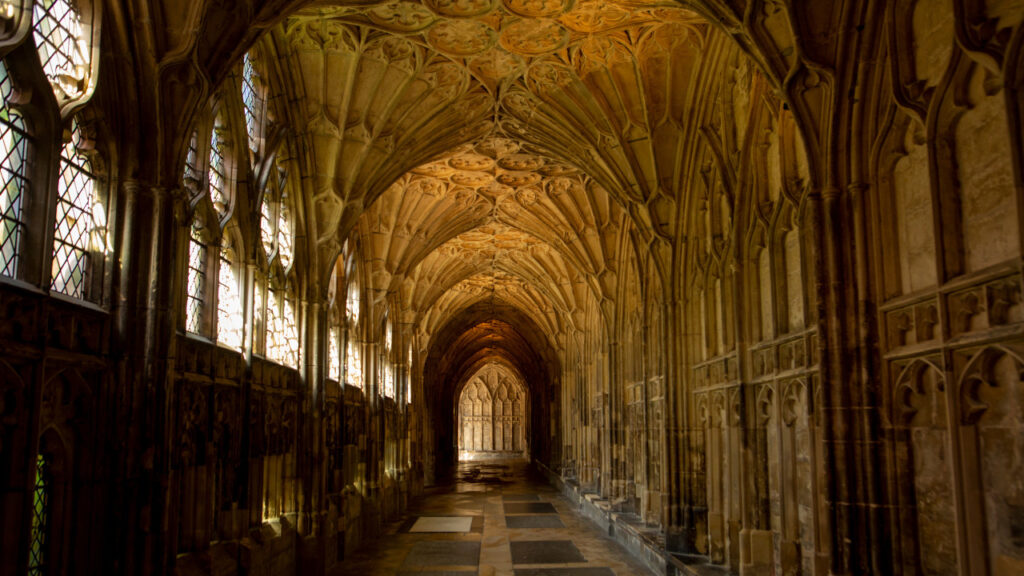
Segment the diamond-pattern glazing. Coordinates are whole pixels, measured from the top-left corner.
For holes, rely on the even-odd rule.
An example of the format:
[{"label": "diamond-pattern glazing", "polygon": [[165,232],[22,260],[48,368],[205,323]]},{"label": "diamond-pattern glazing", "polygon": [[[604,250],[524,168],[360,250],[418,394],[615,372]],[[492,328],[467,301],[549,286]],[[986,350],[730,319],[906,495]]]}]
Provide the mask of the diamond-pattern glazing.
[{"label": "diamond-pattern glazing", "polygon": [[24,196],[27,182],[24,175],[26,166],[27,132],[20,114],[7,106],[7,100],[14,88],[5,66],[0,60],[0,96],[3,100],[0,104],[0,275],[17,278],[21,239],[25,227],[23,219]]},{"label": "diamond-pattern glazing", "polygon": [[220,252],[218,296],[218,333],[217,338],[218,342],[237,350],[242,350],[242,313],[238,282],[233,260],[231,247],[225,243]]},{"label": "diamond-pattern glazing", "polygon": [[215,127],[212,131],[210,146],[208,173],[208,181],[210,196],[216,210],[222,217],[227,213],[229,204],[227,195],[224,145],[220,137],[220,133],[224,128],[219,116]]},{"label": "diamond-pattern glazing", "polygon": [[193,223],[190,237],[187,288],[186,321],[188,332],[200,334],[202,330],[202,317],[205,300],[204,295],[206,276],[207,246],[203,238],[201,219],[196,218]]},{"label": "diamond-pattern glazing", "polygon": [[85,298],[85,282],[89,261],[89,239],[94,227],[93,214],[94,184],[90,160],[76,151],[76,144],[81,138],[80,129],[75,122],[72,132],[72,140],[65,144],[61,157],[57,208],[56,212],[51,289],[76,298]]},{"label": "diamond-pattern glazing", "polygon": [[66,0],[37,0],[33,6],[33,35],[43,70],[54,89],[70,98],[75,98],[84,94],[88,83],[89,68],[88,63],[89,46],[83,32],[80,14],[72,4]]},{"label": "diamond-pattern glazing", "polygon": [[248,137],[248,145],[254,156],[259,152],[260,121],[262,108],[262,96],[258,87],[258,76],[253,65],[250,55],[246,52],[243,62],[242,85],[242,99]]},{"label": "diamond-pattern glazing", "polygon": [[48,458],[42,454],[38,454],[36,462],[36,478],[33,492],[31,538],[29,554],[28,576],[42,576],[45,570],[46,562],[47,537],[49,521],[51,489],[51,475]]}]

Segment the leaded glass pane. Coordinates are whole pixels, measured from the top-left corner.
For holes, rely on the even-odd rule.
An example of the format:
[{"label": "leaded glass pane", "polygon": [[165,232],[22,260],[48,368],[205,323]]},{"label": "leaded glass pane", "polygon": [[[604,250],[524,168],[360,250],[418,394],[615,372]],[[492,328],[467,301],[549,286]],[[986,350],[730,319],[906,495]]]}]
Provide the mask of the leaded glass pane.
[{"label": "leaded glass pane", "polygon": [[354,336],[354,330],[350,328],[346,348],[346,383],[349,385],[362,388],[361,354],[358,345],[355,341]]},{"label": "leaded glass pane", "polygon": [[219,117],[212,132],[211,137],[209,160],[208,177],[210,196],[216,210],[223,217],[228,210],[227,183],[225,161],[224,143],[222,142],[221,133],[223,128]]},{"label": "leaded glass pane", "polygon": [[253,346],[254,352],[266,356],[266,321],[265,286],[266,282],[261,274],[257,271],[255,283],[254,312],[254,331]]},{"label": "leaded glass pane", "polygon": [[395,394],[395,385],[394,381],[393,368],[390,362],[386,358],[384,361],[384,375],[383,392],[385,397],[394,398]]},{"label": "leaded glass pane", "polygon": [[293,301],[290,297],[285,297],[284,302],[283,330],[284,336],[281,363],[294,368],[298,368],[299,354],[299,341],[297,329],[296,312],[294,308]]},{"label": "leaded glass pane", "polygon": [[201,169],[199,165],[198,148],[198,134],[193,130],[186,153],[186,159],[184,172],[183,176],[186,186],[190,186],[193,190],[198,191],[201,185]]},{"label": "leaded glass pane", "polygon": [[202,319],[205,300],[204,294],[206,279],[207,246],[204,240],[202,220],[197,216],[193,223],[189,245],[188,277],[187,282],[186,322],[188,332],[197,334],[202,332]]},{"label": "leaded glass pane", "polygon": [[288,268],[291,263],[293,255],[293,247],[292,228],[290,218],[290,213],[286,205],[282,204],[280,208],[280,214],[277,233],[278,249],[278,253],[281,263],[284,268]]},{"label": "leaded glass pane", "polygon": [[261,240],[266,255],[269,258],[272,253],[275,234],[274,226],[275,224],[274,209],[274,205],[269,199],[265,199],[261,208]]},{"label": "leaded glass pane", "polygon": [[217,338],[218,342],[237,350],[242,350],[242,316],[241,299],[236,272],[233,261],[232,250],[226,242],[220,253],[218,284],[218,333]]},{"label": "leaded glass pane", "polygon": [[26,166],[27,132],[20,114],[7,106],[7,101],[13,89],[13,85],[5,65],[0,60],[0,96],[4,100],[0,104],[0,276],[17,277],[20,248],[20,243],[25,227],[23,218],[24,200],[27,182],[24,176]]},{"label": "leaded glass pane", "polygon": [[72,138],[64,147],[61,157],[52,269],[52,289],[76,298],[84,298],[89,261],[89,239],[95,225],[93,218],[94,182],[89,158],[77,152],[76,145],[81,139],[80,127],[75,122],[72,129]]},{"label": "leaded glass pane", "polygon": [[281,296],[280,291],[276,290],[271,286],[268,292],[267,312],[266,323],[266,357],[272,361],[279,362],[281,357],[283,331],[281,324]]},{"label": "leaded glass pane", "polygon": [[339,331],[337,327],[332,325],[329,332],[330,337],[329,344],[329,378],[339,382],[341,370],[340,343]]},{"label": "leaded glass pane", "polygon": [[84,34],[79,12],[68,0],[36,0],[33,9],[33,36],[44,72],[58,95],[62,93],[69,98],[76,98],[84,94],[88,85],[89,65],[89,46]]},{"label": "leaded glass pane", "polygon": [[38,454],[36,464],[36,477],[33,491],[31,537],[29,555],[28,576],[43,576],[46,564],[47,538],[49,525],[51,490],[51,474],[48,457]]},{"label": "leaded glass pane", "polygon": [[261,94],[258,88],[258,78],[249,53],[244,56],[243,64],[242,85],[242,97],[248,137],[248,145],[254,155],[258,154],[260,130],[260,117],[262,109],[262,101]]}]

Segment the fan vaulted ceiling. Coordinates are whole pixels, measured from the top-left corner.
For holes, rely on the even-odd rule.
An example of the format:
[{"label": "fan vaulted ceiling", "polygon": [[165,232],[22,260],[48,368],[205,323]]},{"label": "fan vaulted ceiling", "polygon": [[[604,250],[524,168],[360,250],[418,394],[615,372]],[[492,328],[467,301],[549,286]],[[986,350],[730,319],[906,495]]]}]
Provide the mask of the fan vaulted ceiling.
[{"label": "fan vaulted ceiling", "polygon": [[354,230],[365,239],[376,299],[397,297],[409,321],[430,334],[455,312],[483,301],[499,301],[533,313],[550,334],[563,333],[580,321],[580,310],[613,301],[625,237],[633,237],[641,249],[672,241],[693,151],[687,145],[702,127],[706,96],[714,93],[723,64],[738,57],[733,42],[693,12],[668,3],[627,0],[433,0],[422,2],[312,3],[286,19],[255,47],[257,58],[272,64],[271,85],[283,86],[275,107],[291,126],[306,126],[313,177],[310,206],[318,243],[337,247]]}]

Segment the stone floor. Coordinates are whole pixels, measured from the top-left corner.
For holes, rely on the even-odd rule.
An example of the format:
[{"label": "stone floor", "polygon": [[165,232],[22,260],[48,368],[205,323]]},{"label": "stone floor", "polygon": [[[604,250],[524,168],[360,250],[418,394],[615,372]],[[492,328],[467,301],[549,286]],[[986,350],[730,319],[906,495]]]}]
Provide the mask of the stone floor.
[{"label": "stone floor", "polygon": [[574,510],[574,506],[531,470],[526,461],[462,462],[451,481],[432,489],[412,507],[404,519],[390,526],[381,538],[364,546],[358,553],[346,560],[332,576],[418,575],[445,576],[479,575],[484,576],[646,576],[654,574],[628,554],[622,547]]}]

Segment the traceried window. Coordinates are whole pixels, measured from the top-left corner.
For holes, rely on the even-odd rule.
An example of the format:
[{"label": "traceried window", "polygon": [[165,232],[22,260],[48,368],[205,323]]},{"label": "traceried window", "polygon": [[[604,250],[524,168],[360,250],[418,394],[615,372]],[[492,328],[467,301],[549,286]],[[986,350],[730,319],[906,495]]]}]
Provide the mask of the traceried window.
[{"label": "traceried window", "polygon": [[202,215],[198,213],[194,218],[190,233],[188,263],[186,318],[186,327],[189,332],[198,334],[202,333],[202,322],[205,303],[207,252],[206,232]]},{"label": "traceried window", "polygon": [[336,381],[340,381],[341,373],[341,357],[340,328],[337,317],[337,310],[335,307],[331,312],[328,330],[329,335],[328,360],[328,378]]},{"label": "traceried window", "polygon": [[27,144],[28,138],[24,122],[20,114],[7,104],[13,90],[13,84],[4,62],[0,61],[0,146],[0,218],[0,275],[17,278],[22,236],[25,231],[25,223],[23,217],[25,195],[27,184],[25,176]]},{"label": "traceried window", "polygon": [[52,476],[49,459],[43,454],[38,454],[36,462],[36,476],[32,499],[32,517],[28,569],[28,576],[43,576],[46,572],[49,525],[50,521],[52,489]]},{"label": "traceried window", "polygon": [[346,323],[346,341],[345,380],[347,384],[359,388],[363,388],[361,353],[358,340],[358,326],[360,314],[360,300],[358,283],[353,280],[349,283],[345,311]]},{"label": "traceried window", "polygon": [[299,342],[297,320],[297,310],[295,310],[295,301],[292,287],[288,286],[287,291],[283,303],[284,307],[283,328],[284,338],[283,342],[284,346],[284,356],[281,360],[281,363],[297,369],[299,360]]},{"label": "traceried window", "polygon": [[289,210],[286,203],[282,200],[280,207],[277,228],[277,243],[278,257],[282,265],[286,270],[291,264],[293,253],[293,238],[292,227]]},{"label": "traceried window", "polygon": [[82,131],[76,120],[72,124],[71,138],[65,145],[61,155],[55,228],[51,289],[79,299],[86,297],[86,285],[90,256],[91,235],[102,227],[102,222],[94,221],[94,178],[90,159],[78,151],[82,138]]},{"label": "traceried window", "polygon": [[276,203],[269,198],[266,198],[261,207],[261,240],[264,251],[268,258],[273,254],[276,228],[276,220],[275,213]]},{"label": "traceried window", "polygon": [[283,335],[281,328],[282,291],[278,289],[272,282],[268,287],[267,295],[266,314],[266,329],[265,336],[266,358],[273,361],[277,361],[282,355],[283,344],[280,341]]},{"label": "traceried window", "polygon": [[267,258],[267,275],[273,279],[269,284],[266,311],[265,335],[266,347],[265,357],[280,364],[297,368],[299,360],[299,346],[296,301],[292,283],[289,279],[289,268],[292,262],[294,240],[287,197],[285,193],[287,182],[284,171],[279,169],[278,178],[269,182],[261,212],[260,234],[263,248]]},{"label": "traceried window", "polygon": [[258,153],[263,104],[262,92],[259,83],[259,78],[254,66],[251,55],[246,53],[243,60],[242,81],[242,99],[248,137],[249,148],[254,156]]},{"label": "traceried window", "polygon": [[225,234],[220,251],[218,278],[218,306],[217,329],[217,341],[233,349],[241,350],[242,346],[243,324],[242,304],[236,267],[236,254],[229,235]]},{"label": "traceried window", "polygon": [[394,369],[391,352],[393,344],[393,329],[390,319],[386,324],[384,336],[384,344],[382,353],[383,373],[383,395],[388,398],[394,398],[396,391]]},{"label": "traceried window", "polygon": [[193,192],[198,191],[202,184],[202,179],[198,146],[198,134],[194,131],[191,136],[186,154],[186,162],[183,177],[186,187],[191,188]]},{"label": "traceried window", "polygon": [[267,281],[265,276],[261,271],[257,270],[254,284],[255,292],[254,296],[253,347],[253,352],[266,357],[268,322],[266,308]]},{"label": "traceried window", "polygon": [[288,288],[276,287],[272,283],[269,290],[267,308],[267,358],[277,363],[294,368],[298,367],[299,344],[293,299],[290,296]]},{"label": "traceried window", "polygon": [[229,202],[227,186],[227,172],[226,168],[224,144],[222,136],[226,129],[222,118],[218,115],[214,128],[211,133],[210,151],[208,162],[208,184],[210,196],[215,208],[222,216],[227,213]]},{"label": "traceried window", "polygon": [[81,13],[74,4],[65,0],[36,0],[33,9],[33,36],[44,72],[56,92],[72,99],[83,96],[87,92],[89,75],[89,48],[88,39],[83,32]]}]

